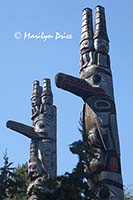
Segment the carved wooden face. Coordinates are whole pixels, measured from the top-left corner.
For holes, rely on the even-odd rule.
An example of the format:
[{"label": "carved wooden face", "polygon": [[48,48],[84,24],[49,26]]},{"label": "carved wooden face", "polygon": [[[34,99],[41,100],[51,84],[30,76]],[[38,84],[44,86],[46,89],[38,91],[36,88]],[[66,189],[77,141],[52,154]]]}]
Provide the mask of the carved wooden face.
[{"label": "carved wooden face", "polygon": [[80,46],[80,50],[82,51],[87,50],[85,51],[92,49],[93,47],[93,40],[89,40],[87,39],[83,41]]},{"label": "carved wooden face", "polygon": [[34,128],[35,132],[47,134],[47,136],[50,130],[51,124],[51,118],[47,112],[43,112],[45,113],[39,115],[39,117],[37,117],[37,120],[35,119],[36,120],[34,124]]},{"label": "carved wooden face", "polygon": [[34,179],[35,178],[39,177],[42,173],[43,170],[42,167],[41,163],[39,159],[35,159],[34,157],[34,159],[29,161],[28,168],[29,175]]},{"label": "carved wooden face", "polygon": [[32,107],[39,106],[41,102],[40,96],[33,96],[31,100]]},{"label": "carved wooden face", "polygon": [[108,41],[101,39],[103,38],[99,38],[94,40],[94,45],[95,49],[99,52],[108,54],[109,50],[109,46]]},{"label": "carved wooden face", "polygon": [[48,104],[52,105],[53,103],[53,99],[51,95],[52,94],[48,94],[46,95],[42,95],[41,99],[41,103],[44,104]]}]

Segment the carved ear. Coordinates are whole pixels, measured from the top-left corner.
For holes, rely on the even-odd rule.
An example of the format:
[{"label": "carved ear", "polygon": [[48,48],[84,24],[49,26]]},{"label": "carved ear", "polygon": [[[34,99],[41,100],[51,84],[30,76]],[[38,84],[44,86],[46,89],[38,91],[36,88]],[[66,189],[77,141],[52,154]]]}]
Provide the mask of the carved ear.
[{"label": "carved ear", "polygon": [[[82,28],[81,33],[80,48],[82,54],[82,50],[85,48],[89,49],[87,50],[92,50],[93,46],[93,25],[92,14],[92,10],[89,8],[85,8],[82,13]],[[88,43],[92,45],[88,46]],[[83,42],[86,41],[85,43]],[[81,44],[85,44],[83,45]],[[86,44],[86,47],[85,45]]]},{"label": "carved ear", "polygon": [[35,80],[33,83],[33,90],[31,99],[32,101],[32,98],[36,98],[41,97],[42,90],[42,86],[41,88],[39,81]]},{"label": "carved ear", "polygon": [[[85,8],[82,13],[82,28],[81,33],[80,48],[81,60],[84,61],[80,63],[80,72],[84,69],[85,65],[85,63],[89,62],[91,59],[89,55],[91,55],[88,53],[94,51],[93,36],[93,25],[92,14],[92,10],[89,8]],[[87,58],[87,62],[85,61]],[[91,62],[93,62],[92,60]]]},{"label": "carved ear", "polygon": [[98,5],[97,7],[96,5],[96,15],[95,30],[93,39],[102,39],[108,42],[109,42],[109,37],[108,39],[106,24],[105,11],[104,7]]}]

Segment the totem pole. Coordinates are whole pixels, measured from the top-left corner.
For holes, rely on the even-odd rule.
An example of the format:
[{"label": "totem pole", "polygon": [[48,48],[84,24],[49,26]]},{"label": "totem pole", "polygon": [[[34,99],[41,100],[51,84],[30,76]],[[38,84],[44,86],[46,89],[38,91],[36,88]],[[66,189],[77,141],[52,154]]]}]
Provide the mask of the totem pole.
[{"label": "totem pole", "polygon": [[34,193],[34,187],[37,187],[42,189],[43,190],[45,188],[41,188],[41,183],[50,177],[52,178],[56,177],[57,171],[56,147],[56,106],[53,105],[53,97],[51,89],[50,79],[44,79],[43,83],[43,87],[39,85],[39,81],[34,81],[33,86],[33,91],[31,99],[32,109],[32,116],[31,118],[33,122],[32,127],[13,121],[8,121],[7,123],[7,127],[20,133],[30,138],[31,139],[30,148],[30,157],[28,165],[28,172],[31,182],[27,190],[28,196],[29,196],[29,200],[38,200],[37,196]]},{"label": "totem pole", "polygon": [[95,156],[92,159],[89,164],[89,168],[93,171],[95,175],[88,182],[88,189],[93,191],[99,199],[114,200],[123,200],[123,187],[121,171],[120,160],[120,151],[118,134],[116,116],[116,112],[114,100],[113,90],[112,75],[110,67],[109,46],[109,41],[106,28],[105,12],[103,7],[98,5],[96,8],[96,19],[95,32],[93,33],[92,11],[89,7],[83,10],[82,19],[82,28],[80,46],[80,78],[78,78],[61,73],[58,73],[55,78],[56,86],[63,89],[68,91],[82,98],[84,102],[83,109],[83,129],[88,139],[87,138],[88,143],[96,152]]}]

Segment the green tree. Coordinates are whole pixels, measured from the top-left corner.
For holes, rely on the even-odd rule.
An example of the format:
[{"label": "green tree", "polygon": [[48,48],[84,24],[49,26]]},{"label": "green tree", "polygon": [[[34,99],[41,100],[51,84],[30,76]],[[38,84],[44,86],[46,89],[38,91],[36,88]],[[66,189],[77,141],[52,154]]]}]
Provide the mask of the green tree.
[{"label": "green tree", "polygon": [[27,188],[29,183],[28,174],[28,167],[27,163],[25,164],[20,165],[14,170],[13,174],[13,178],[15,183],[15,187],[14,187],[15,189],[13,194],[13,198],[10,200],[27,200]]},{"label": "green tree", "polygon": [[13,172],[14,168],[11,167],[12,163],[11,161],[10,164],[7,156],[7,154],[6,152],[3,158],[4,160],[4,166],[0,168],[0,200],[6,199],[12,197],[13,193],[12,193],[14,189],[14,184],[13,175],[14,177]]},{"label": "green tree", "polygon": [[29,183],[28,182],[27,164],[27,163],[20,166],[20,165],[16,168],[11,167],[13,163],[9,161],[7,154],[6,152],[3,158],[4,160],[4,166],[0,168],[0,200],[25,200],[27,199],[26,190],[27,192],[27,187]]},{"label": "green tree", "polygon": [[131,185],[127,187],[125,187],[124,197],[124,200],[133,200],[133,190]]}]

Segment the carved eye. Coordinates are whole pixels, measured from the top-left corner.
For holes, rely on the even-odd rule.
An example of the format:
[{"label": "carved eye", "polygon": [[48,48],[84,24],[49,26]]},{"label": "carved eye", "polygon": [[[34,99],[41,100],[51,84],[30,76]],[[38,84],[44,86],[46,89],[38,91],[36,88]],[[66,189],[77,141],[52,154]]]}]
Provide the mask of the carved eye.
[{"label": "carved eye", "polygon": [[110,102],[109,102],[105,100],[97,100],[94,105],[95,105],[95,108],[100,109],[111,109],[111,106]]},{"label": "carved eye", "polygon": [[101,81],[101,76],[97,74],[96,73],[93,77],[93,83],[95,84],[99,84]]},{"label": "carved eye", "polygon": [[45,128],[45,124],[47,124],[42,121],[38,121],[37,123],[36,121],[35,128],[37,132],[40,131],[40,130]]},{"label": "carved eye", "polygon": [[108,199],[106,198],[110,197],[110,192],[108,188],[107,187],[103,187],[100,191],[99,193],[99,197],[104,200],[104,199]]},{"label": "carved eye", "polygon": [[39,128],[44,128],[45,127],[43,122],[40,122],[39,124]]},{"label": "carved eye", "polygon": [[34,171],[37,167],[37,165],[33,165],[32,168]]},{"label": "carved eye", "polygon": [[84,47],[87,48],[89,46],[89,42],[87,41],[84,43]]}]

